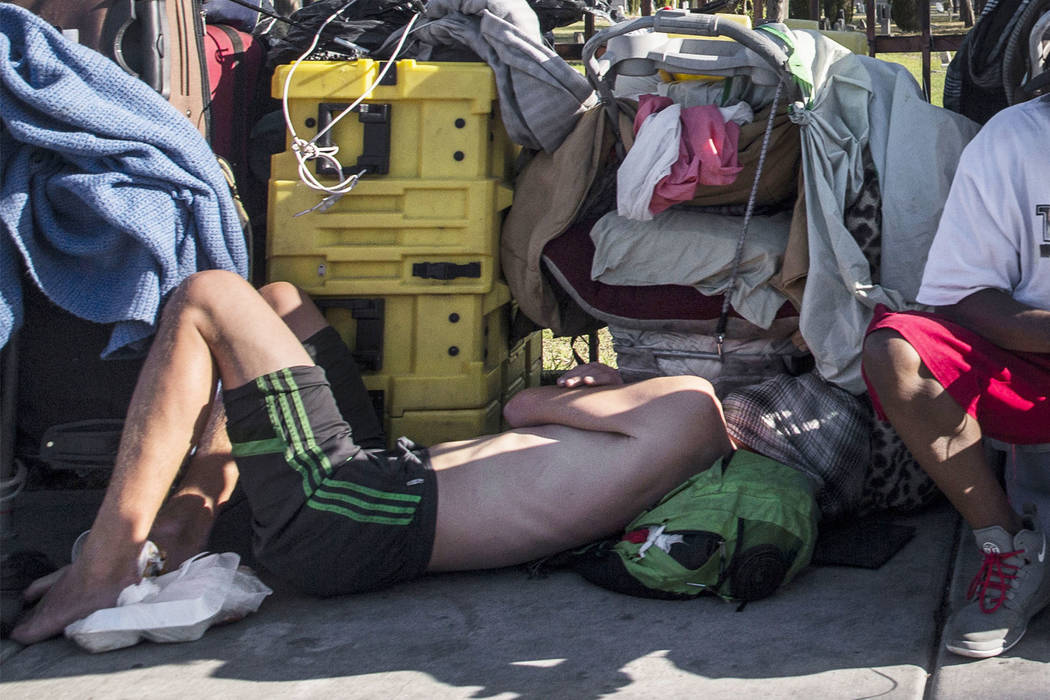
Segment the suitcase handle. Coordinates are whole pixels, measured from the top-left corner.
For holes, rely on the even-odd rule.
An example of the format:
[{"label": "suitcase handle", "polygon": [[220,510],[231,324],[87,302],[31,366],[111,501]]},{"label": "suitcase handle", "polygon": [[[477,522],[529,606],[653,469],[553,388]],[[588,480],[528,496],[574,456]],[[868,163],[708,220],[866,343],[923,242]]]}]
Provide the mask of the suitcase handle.
[{"label": "suitcase handle", "polygon": [[48,427],[41,438],[38,458],[53,469],[113,468],[124,424],[124,419],[93,419],[55,425]]},{"label": "suitcase handle", "polygon": [[687,13],[681,10],[675,11],[659,10],[653,20],[653,31],[665,33],[678,33],[691,34],[699,36],[720,36],[718,15],[698,13]]},{"label": "suitcase handle", "polygon": [[[123,12],[119,20],[119,27],[114,37],[111,52],[114,59],[124,71],[142,80],[166,99],[170,97],[169,73],[166,61],[170,60],[165,54],[165,42],[168,30],[164,0],[126,0],[115,7]],[[141,58],[141,66],[136,70],[129,61],[130,54]]]},{"label": "suitcase handle", "polygon": [[168,81],[169,71],[167,65],[169,59],[164,49],[165,45],[173,48],[177,43],[170,40],[166,9],[164,0],[136,0],[140,10],[142,25],[142,75],[139,77],[152,87],[166,99],[171,97]]}]

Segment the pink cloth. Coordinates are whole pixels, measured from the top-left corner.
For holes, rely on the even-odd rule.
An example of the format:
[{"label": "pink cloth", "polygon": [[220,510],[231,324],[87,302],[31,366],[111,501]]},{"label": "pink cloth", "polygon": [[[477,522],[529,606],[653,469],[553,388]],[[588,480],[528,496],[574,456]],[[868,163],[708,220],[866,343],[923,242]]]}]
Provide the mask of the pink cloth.
[{"label": "pink cloth", "polygon": [[[934,377],[963,409],[977,421],[985,435],[1013,444],[1037,444],[1050,442],[1050,354],[1006,350],[972,331],[935,314],[915,311],[892,313],[884,305],[877,305],[867,333],[883,328],[896,330],[913,347]],[[886,420],[879,400],[869,383],[869,394],[880,418]]]},{"label": "pink cloth", "polygon": [[[701,105],[682,109],[680,118],[682,129],[678,160],[672,165],[671,172],[656,184],[649,206],[650,212],[655,215],[678,203],[693,199],[699,185],[717,186],[731,184],[742,169],[738,164],[738,147],[740,128],[735,122],[726,123],[717,107],[710,105]],[[639,98],[639,108],[633,125],[636,134],[647,116],[660,111],[673,103],[669,97],[642,94]]]}]

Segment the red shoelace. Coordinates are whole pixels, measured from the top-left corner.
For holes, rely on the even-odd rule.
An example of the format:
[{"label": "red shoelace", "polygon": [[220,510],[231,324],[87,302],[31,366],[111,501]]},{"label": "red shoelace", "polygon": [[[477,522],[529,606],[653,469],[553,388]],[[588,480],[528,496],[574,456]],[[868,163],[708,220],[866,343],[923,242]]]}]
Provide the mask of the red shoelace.
[{"label": "red shoelace", "polygon": [[[1016,576],[1019,567],[1004,561],[1009,558],[1023,553],[1023,549],[1004,553],[994,552],[985,552],[981,567],[968,588],[967,599],[973,599],[976,594],[979,598],[980,610],[985,613],[991,613],[998,609],[1006,598],[1006,593],[1010,590],[1012,581]],[[989,592],[995,596],[994,605],[988,607]]]}]

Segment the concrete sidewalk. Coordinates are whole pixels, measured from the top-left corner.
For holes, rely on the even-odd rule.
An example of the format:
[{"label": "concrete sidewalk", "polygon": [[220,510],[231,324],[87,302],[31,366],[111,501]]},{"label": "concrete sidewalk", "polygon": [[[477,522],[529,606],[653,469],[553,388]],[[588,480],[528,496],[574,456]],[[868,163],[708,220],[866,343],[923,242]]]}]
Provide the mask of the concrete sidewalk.
[{"label": "concrete sidewalk", "polygon": [[[1050,613],[1035,618],[1025,639],[1005,656],[979,662],[941,652],[939,633],[947,605],[960,600],[977,564],[970,537],[949,507],[940,506],[896,520],[917,527],[916,536],[880,570],[813,565],[775,596],[742,609],[712,598],[689,601],[653,601],[609,593],[566,571],[531,580],[521,569],[433,576],[383,592],[323,600],[311,599],[280,590],[264,602],[259,612],[235,624],[210,629],[200,641],[171,645],[147,644],[91,656],[61,638],[24,649],[4,641],[0,688],[3,698],[182,698],[186,697],[491,698],[595,698],[615,694],[622,697],[787,698],[1037,698],[1050,696]],[[68,521],[76,520],[76,508],[66,507],[60,511]],[[962,534],[967,547],[955,547]]]}]

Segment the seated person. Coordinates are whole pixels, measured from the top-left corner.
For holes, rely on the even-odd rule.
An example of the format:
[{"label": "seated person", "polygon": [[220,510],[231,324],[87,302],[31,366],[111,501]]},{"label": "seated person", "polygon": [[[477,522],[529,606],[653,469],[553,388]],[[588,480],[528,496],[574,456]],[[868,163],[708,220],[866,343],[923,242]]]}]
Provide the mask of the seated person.
[{"label": "seated person", "polygon": [[973,529],[984,562],[970,590],[973,601],[950,617],[945,634],[946,646],[952,652],[969,657],[991,657],[1018,643],[1030,618],[1050,603],[1050,565],[1045,561],[1046,537],[1034,515],[1015,513],[987,458],[982,442],[983,435],[1018,445],[1050,442],[1050,188],[1050,161],[1035,152],[1050,140],[1050,100],[1049,95],[1002,111],[988,122],[964,151],[927,261],[917,301],[936,307],[936,313],[888,313],[884,307],[877,308],[865,342],[863,366],[873,402],[891,422],[914,456]]},{"label": "seated person", "polygon": [[[663,377],[624,386],[582,368],[560,386],[542,386],[517,393],[504,407],[508,432],[421,448],[404,439],[392,450],[380,449],[381,433],[350,354],[310,301],[290,284],[276,283],[257,291],[235,274],[211,270],[190,277],[171,295],[133,396],[110,485],[78,558],[71,565],[31,585],[26,596],[43,598],[10,635],[27,644],[59,634],[66,625],[99,609],[113,606],[120,591],[143,576],[136,562],[148,537],[168,552],[169,569],[205,547],[213,508],[227,498],[238,475],[253,513],[253,546],[261,563],[305,592],[328,595],[375,589],[430,572],[497,567],[523,562],[614,534],[667,492],[733,449],[712,385],[699,377]],[[201,443],[174,498],[160,510],[187,454]],[[212,406],[220,378],[226,425]]]}]

